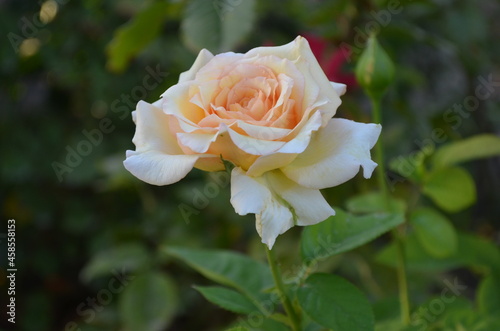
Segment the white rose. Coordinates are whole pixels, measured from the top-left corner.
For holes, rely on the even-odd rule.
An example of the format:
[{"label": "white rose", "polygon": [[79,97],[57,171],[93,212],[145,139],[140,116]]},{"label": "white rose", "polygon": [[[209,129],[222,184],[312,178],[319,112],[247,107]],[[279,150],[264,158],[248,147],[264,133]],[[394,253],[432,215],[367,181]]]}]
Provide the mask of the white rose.
[{"label": "white rose", "polygon": [[253,49],[245,54],[225,53],[214,56],[208,50],[202,50],[190,70],[181,74],[178,83],[167,90],[159,101],[152,104],[140,101],[134,114],[137,129],[133,139],[136,151],[128,151],[124,165],[135,176],[149,184],[166,185],[179,181],[194,167],[208,171],[224,170],[221,157],[235,165],[231,175],[231,202],[238,214],[256,213],[257,230],[265,244],[272,248],[277,236],[295,225],[311,225],[322,221],[335,213],[318,189],[336,186],[354,177],[362,166],[365,179],[370,177],[376,165],[371,159],[370,150],[377,140],[381,130],[381,125],[359,123],[344,119],[332,118],[341,102],[340,97],[345,91],[345,85],[329,82],[311,51],[307,41],[299,36],[291,43],[277,47],[261,47]]}]

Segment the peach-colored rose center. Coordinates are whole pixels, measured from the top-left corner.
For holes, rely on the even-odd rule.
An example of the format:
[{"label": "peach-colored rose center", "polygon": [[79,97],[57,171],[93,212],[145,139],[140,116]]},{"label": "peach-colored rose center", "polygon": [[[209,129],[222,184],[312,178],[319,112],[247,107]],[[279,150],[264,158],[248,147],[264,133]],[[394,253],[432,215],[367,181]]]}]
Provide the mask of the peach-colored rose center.
[{"label": "peach-colored rose center", "polygon": [[[274,56],[268,56],[247,58],[236,54],[225,54],[215,57],[198,71],[191,81],[186,81],[179,93],[173,93],[176,101],[164,109],[177,118],[170,122],[171,132],[176,135],[180,147],[185,154],[203,154],[220,155],[243,169],[248,169],[259,156],[273,153],[296,136],[309,117],[312,109],[309,104],[304,110],[304,77],[292,61]],[[220,170],[223,166],[220,160],[203,158],[197,161],[195,167],[205,170]]]},{"label": "peach-colored rose center", "polygon": [[[197,116],[184,115],[202,128],[217,128],[221,122],[229,125],[238,120],[259,126],[285,128],[292,129],[298,122],[295,110],[295,101],[291,97],[293,86],[293,80],[285,74],[276,74],[269,68],[263,65],[239,64],[229,69],[225,69],[217,79],[206,82],[200,82],[198,89],[194,88],[190,89],[190,100],[199,106],[203,105],[199,110]],[[202,105],[204,100],[209,100],[208,104]]]}]

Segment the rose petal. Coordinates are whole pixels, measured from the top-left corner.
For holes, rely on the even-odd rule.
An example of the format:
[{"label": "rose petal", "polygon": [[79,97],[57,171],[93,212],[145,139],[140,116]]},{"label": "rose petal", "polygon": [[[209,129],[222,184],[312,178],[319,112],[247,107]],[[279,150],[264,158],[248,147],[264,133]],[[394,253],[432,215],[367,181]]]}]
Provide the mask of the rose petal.
[{"label": "rose petal", "polygon": [[156,151],[153,150],[144,152],[127,151],[127,157],[124,163],[125,168],[135,176],[145,182],[154,185],[168,185],[176,182],[185,177],[192,169],[199,156],[195,155],[170,155]]},{"label": "rose petal", "polygon": [[290,210],[279,202],[273,195],[264,178],[258,176],[257,178],[246,176],[240,168],[234,168],[231,174],[231,203],[239,215],[245,215],[251,213],[256,214],[256,227],[258,232],[262,239],[262,242],[266,244],[271,248],[273,245],[277,236],[283,233],[294,225],[293,216]]},{"label": "rose petal", "polygon": [[220,161],[221,155],[223,159],[233,162],[236,165],[244,169],[248,169],[258,156],[249,154],[245,152],[236,146],[231,137],[227,132],[227,126],[220,131],[224,130],[224,132],[219,134],[216,141],[210,145],[210,147],[207,153],[218,156]]},{"label": "rose petal", "polygon": [[196,168],[201,170],[206,171],[212,172],[225,170],[225,167],[220,157],[220,155],[213,155],[213,157],[204,157],[208,155],[206,154],[205,154],[199,158],[196,162],[194,166]]},{"label": "rose petal", "polygon": [[274,84],[279,81],[281,86],[283,83],[283,78],[290,79],[292,89],[289,95],[293,99],[299,104],[302,104],[305,83],[303,74],[296,66],[295,62],[275,55],[257,56],[259,55],[251,56],[244,55],[246,56],[240,62],[245,62],[251,65],[258,65],[269,69],[266,69],[273,72],[267,75],[263,74],[262,76],[271,78],[267,80],[272,84],[272,92],[276,91]]},{"label": "rose petal", "polygon": [[267,56],[277,56],[295,62],[296,66],[303,74],[307,83],[305,87],[304,101],[303,106],[306,107],[319,98],[328,98],[330,104],[329,111],[325,115],[326,119],[334,116],[337,108],[341,102],[338,91],[339,89],[332,86],[311,50],[309,44],[305,38],[298,36],[295,40],[285,45],[273,47],[261,47],[255,48],[246,53],[244,57]]},{"label": "rose petal", "polygon": [[255,161],[249,168],[246,174],[250,176],[261,176],[265,172],[281,168],[291,163],[295,159],[298,154],[288,153],[272,153],[274,154],[259,156]]},{"label": "rose petal", "polygon": [[277,140],[282,138],[289,134],[291,131],[290,129],[270,127],[268,126],[262,126],[251,124],[240,120],[236,121],[238,127],[244,130],[249,136],[257,139],[266,140]]},{"label": "rose petal", "polygon": [[369,178],[377,164],[371,160],[370,151],[378,139],[381,129],[380,124],[365,124],[343,119],[334,118],[312,138],[306,150],[287,166],[281,169],[290,179],[306,187],[318,189],[339,185],[352,178],[358,173],[360,165],[362,166],[364,177]]},{"label": "rose petal", "polygon": [[282,171],[273,171],[267,178],[274,192],[275,192],[292,207],[295,218],[296,225],[303,226],[316,224],[335,214],[335,212],[323,197],[319,190],[307,188],[300,185],[283,175]]},{"label": "rose petal", "polygon": [[199,53],[195,61],[189,70],[180,74],[179,81],[179,83],[187,81],[192,80],[194,79],[197,72],[211,60],[214,56],[211,52],[205,49],[202,49]]},{"label": "rose petal", "polygon": [[238,133],[224,124],[221,124],[221,126],[225,126],[230,135],[231,139],[238,148],[247,153],[253,155],[265,155],[270,154],[275,152],[285,145],[285,142],[279,141],[270,141],[262,140],[243,135]]},{"label": "rose petal", "polygon": [[176,182],[184,177],[192,168],[199,156],[193,155],[184,155],[174,135],[170,130],[169,121],[169,116],[164,113],[158,106],[160,101],[155,102],[153,105],[140,100],[135,111],[136,132],[132,140],[136,147],[136,151],[127,151],[127,157],[124,163],[125,168],[138,178],[148,183],[156,185],[167,185]]},{"label": "rose petal", "polygon": [[167,89],[162,95],[163,100],[162,105],[163,111],[167,114],[176,116],[181,122],[181,120],[195,127],[199,121],[209,115],[206,111],[192,102],[192,96],[190,90],[193,88],[190,81],[174,85]]},{"label": "rose petal", "polygon": [[333,87],[339,96],[341,96],[345,94],[346,92],[347,86],[344,84],[334,82],[330,82]]},{"label": "rose petal", "polygon": [[143,151],[154,150],[168,154],[183,154],[181,149],[178,144],[175,136],[169,129],[169,118],[160,107],[154,106],[160,104],[156,101],[153,105],[143,101],[139,101],[134,115],[136,126],[136,131],[132,140],[136,147],[136,151]]},{"label": "rose petal", "polygon": [[[196,87],[199,91],[190,101],[194,104],[201,108],[205,110],[205,116],[209,115],[208,111],[210,108],[210,104],[217,94],[218,91],[220,90],[218,81],[211,81],[207,82],[204,82],[197,85]],[[191,89],[195,89],[194,85]],[[196,123],[200,122],[198,120]]]},{"label": "rose petal", "polygon": [[199,153],[201,154],[206,153],[212,143],[217,139],[218,133],[177,133],[177,136],[179,143],[186,147],[187,147],[195,153]]},{"label": "rose petal", "polygon": [[310,142],[311,136],[313,131],[317,131],[321,127],[322,119],[321,112],[317,111],[311,117],[302,128],[294,138],[287,142],[284,146],[280,148],[277,152],[282,153],[302,153],[306,149]]},{"label": "rose petal", "polygon": [[231,202],[237,213],[243,215],[250,213],[256,214],[256,228],[264,243],[271,249],[277,237],[295,225],[308,225],[315,224],[334,214],[333,210],[324,199],[319,191],[302,187],[284,176],[280,171],[267,172],[263,177],[254,177],[246,176],[241,168],[234,168],[231,175]]},{"label": "rose petal", "polygon": [[196,81],[201,82],[214,80],[218,80],[234,70],[234,64],[243,57],[243,54],[229,52],[218,54],[199,70],[195,75]]}]

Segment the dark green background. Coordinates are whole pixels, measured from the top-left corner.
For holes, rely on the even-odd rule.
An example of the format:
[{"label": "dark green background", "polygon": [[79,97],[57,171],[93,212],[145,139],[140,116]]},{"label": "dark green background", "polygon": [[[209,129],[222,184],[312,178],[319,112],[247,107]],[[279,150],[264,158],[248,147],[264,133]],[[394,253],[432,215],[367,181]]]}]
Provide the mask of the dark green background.
[{"label": "dark green background", "polygon": [[[182,36],[181,25],[188,12],[189,1],[158,2],[165,11],[154,32],[154,22],[139,27],[132,43],[121,45],[118,53],[131,52],[130,59],[120,59],[108,48],[117,30],[155,1],[58,0],[58,13],[53,21],[43,26],[33,25],[41,6],[36,1],[0,0],[1,47],[0,52],[0,162],[1,232],[5,233],[7,219],[16,219],[16,262],[18,270],[16,282],[17,326],[19,330],[62,330],[72,320],[83,330],[123,330],[129,328],[121,302],[122,292],[114,294],[109,304],[88,323],[76,310],[79,305],[105,288],[113,277],[110,268],[86,279],[81,270],[99,253],[124,246],[138,257],[127,266],[138,275],[144,270],[160,270],[169,276],[177,289],[179,300],[172,306],[173,316],[164,330],[221,330],[235,319],[234,315],[209,304],[189,286],[208,282],[182,265],[175,263],[157,251],[163,245],[179,245],[189,247],[224,248],[248,253],[257,258],[263,257],[253,218],[237,216],[229,202],[229,187],[216,185],[221,191],[207,202],[192,201],[212,180],[205,174],[195,169],[182,182],[165,187],[147,185],[130,175],[122,166],[126,150],[134,148],[131,140],[135,130],[130,114],[139,98],[152,103],[189,68],[196,56],[194,36]],[[436,146],[481,133],[500,133],[499,85],[489,99],[480,102],[477,110],[459,115],[449,110],[474,93],[482,76],[500,82],[500,3],[494,0],[436,1],[414,0],[400,3],[401,10],[381,29],[379,40],[396,64],[396,80],[383,102],[384,127],[382,140],[389,160],[409,154],[427,144],[434,128],[443,129],[445,139]],[[231,50],[244,52],[260,45],[279,45],[290,41],[300,34],[323,39],[327,46],[322,56],[325,64],[342,42],[362,49],[358,41],[366,31],[366,25],[388,8],[386,1],[299,0],[271,1],[258,0],[249,21],[250,32],[237,38]],[[470,162],[465,165],[473,176],[477,191],[477,203],[466,210],[448,216],[458,230],[482,237],[498,246],[500,239],[500,161],[498,157]],[[325,268],[349,279],[364,291],[373,302],[391,304],[396,294],[394,270],[374,262],[374,255],[388,240],[383,237],[372,244],[334,258]],[[442,290],[442,279],[458,276],[468,287],[464,299],[473,300],[480,276],[471,268],[459,267],[454,269],[410,274],[410,292],[414,308]],[[368,100],[359,88],[351,85],[337,116],[370,123]],[[375,188],[375,181],[357,176],[354,180],[323,192],[332,205],[342,206],[347,197]],[[292,270],[297,263],[299,227],[278,238],[277,250],[285,269]],[[58,178],[54,164],[67,164],[69,151],[90,146],[90,151]],[[396,196],[406,197],[415,187],[402,177],[391,174]],[[41,45],[34,55],[24,57],[18,50],[19,43],[26,38],[36,38]],[[178,205],[195,207],[200,202],[202,211],[185,222]],[[358,53],[354,53],[339,69],[350,79]],[[157,80],[143,81],[152,69],[167,73]],[[0,326],[12,330],[7,322],[3,300],[0,309]],[[0,279],[1,298],[6,298],[5,276],[2,268]],[[222,32],[208,25],[206,29],[218,37]],[[93,134],[98,144],[87,137],[84,130]],[[0,246],[6,252],[5,239]],[[2,253],[2,267],[7,259]]]}]

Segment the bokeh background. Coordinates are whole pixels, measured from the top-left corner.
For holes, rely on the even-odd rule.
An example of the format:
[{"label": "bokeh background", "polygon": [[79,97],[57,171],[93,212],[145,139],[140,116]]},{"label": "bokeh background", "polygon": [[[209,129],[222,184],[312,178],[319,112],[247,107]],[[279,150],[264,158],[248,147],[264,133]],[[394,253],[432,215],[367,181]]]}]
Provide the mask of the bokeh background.
[{"label": "bokeh background", "polygon": [[[280,45],[291,41],[299,34],[307,37],[329,79],[349,85],[337,116],[370,123],[369,102],[354,78],[354,67],[369,32],[375,30],[381,43],[396,64],[396,79],[383,101],[383,141],[389,161],[419,153],[429,157],[438,146],[483,133],[500,135],[500,3],[495,0],[357,0],[251,0],[114,0],[54,0],[40,1],[0,0],[0,163],[1,233],[6,233],[8,219],[16,219],[16,304],[17,330],[95,330],[224,330],[238,317],[205,301],[191,286],[210,283],[199,275],[161,252],[165,245],[238,250],[261,260],[264,255],[251,217],[237,216],[229,202],[229,189],[225,176],[214,178],[195,169],[182,182],[165,187],[155,187],[139,181],[122,168],[126,150],[135,148],[131,141],[135,129],[130,114],[139,100],[155,101],[192,63],[203,46],[214,52],[231,51],[244,52],[260,45]],[[343,275],[363,290],[374,304],[377,321],[397,316],[397,290],[394,268],[380,256],[390,239],[384,236],[374,242],[326,261],[320,268]],[[473,204],[456,212],[442,211],[458,230],[486,243],[485,254],[495,255],[500,241],[500,158],[491,157],[463,164],[473,179],[477,194]],[[409,267],[410,294],[414,311],[443,291],[443,281],[456,279],[467,286],[455,303],[474,311],[482,307],[476,302],[484,275],[473,266],[459,259],[443,261],[421,256]],[[358,176],[350,182],[322,192],[333,206],[342,206],[349,196],[376,188],[376,182]],[[279,238],[276,248],[284,269],[292,271],[297,264],[299,228],[294,228]],[[417,185],[395,168],[387,175],[395,196],[414,198]],[[457,109],[486,81],[490,81],[491,94],[472,111]],[[15,330],[6,320],[6,254],[2,252],[0,326],[5,330]],[[426,330],[441,330],[439,322],[446,312],[432,315]],[[432,133],[437,127],[443,131],[445,140],[432,141]],[[409,162],[409,174],[424,166]],[[6,239],[1,237],[1,251],[6,253]],[[140,275],[153,273],[157,277],[142,279]],[[431,204],[428,198],[420,197],[420,203]]]}]

